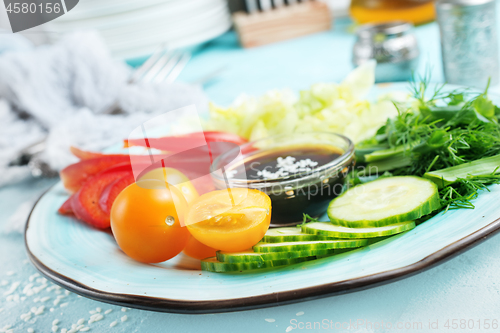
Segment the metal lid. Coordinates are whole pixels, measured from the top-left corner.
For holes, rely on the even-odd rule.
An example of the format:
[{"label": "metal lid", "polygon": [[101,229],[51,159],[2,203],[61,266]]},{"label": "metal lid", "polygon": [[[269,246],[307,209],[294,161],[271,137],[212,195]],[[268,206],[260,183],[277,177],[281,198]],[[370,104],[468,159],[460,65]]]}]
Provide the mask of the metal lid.
[{"label": "metal lid", "polygon": [[404,21],[392,21],[378,24],[367,24],[360,27],[356,32],[357,36],[361,39],[372,39],[376,36],[382,34],[388,37],[395,37],[400,36],[405,34],[413,28],[413,26],[411,23]]}]

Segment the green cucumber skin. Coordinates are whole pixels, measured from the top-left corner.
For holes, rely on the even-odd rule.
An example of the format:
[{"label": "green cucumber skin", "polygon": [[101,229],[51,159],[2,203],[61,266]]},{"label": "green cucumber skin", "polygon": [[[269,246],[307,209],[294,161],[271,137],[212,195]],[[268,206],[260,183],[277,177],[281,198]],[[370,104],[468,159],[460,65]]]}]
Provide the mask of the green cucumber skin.
[{"label": "green cucumber skin", "polygon": [[237,272],[251,270],[262,269],[285,266],[293,264],[300,263],[311,260],[315,260],[317,258],[314,256],[310,257],[296,258],[290,259],[272,260],[260,262],[244,262],[236,263],[218,262],[214,262],[203,260],[201,262],[201,266],[202,270],[206,271],[222,273],[223,272]]},{"label": "green cucumber skin", "polygon": [[[327,213],[329,218],[332,223],[341,226],[353,228],[363,228],[380,227],[403,222],[416,220],[431,213],[436,210],[442,208],[439,197],[438,187],[433,181],[427,180],[432,184],[435,189],[435,193],[422,205],[409,212],[374,221],[375,220],[368,220],[350,221],[338,219],[334,216],[330,207],[335,200],[334,198],[330,204]],[[413,176],[404,176],[408,178]],[[420,176],[415,178],[421,178]]]},{"label": "green cucumber skin", "polygon": [[[307,224],[302,226],[302,231],[306,233],[314,234],[318,235],[322,235],[330,237],[348,239],[361,239],[359,233],[358,235],[345,232],[337,232],[325,230],[312,229],[307,227]],[[361,235],[362,239],[383,237],[384,236],[389,236],[404,232],[412,229],[416,226],[414,222],[403,226],[399,229],[388,230],[384,231],[365,233]]]},{"label": "green cucumber skin", "polygon": [[346,221],[337,219],[329,214],[328,215],[332,223],[342,226],[354,228],[380,227],[392,224],[419,219],[423,216],[427,215],[438,209],[442,208],[439,198],[439,194],[435,193],[428,201],[421,206],[407,213],[389,217],[381,220],[375,221],[366,220],[356,221]]},{"label": "green cucumber skin", "polygon": [[356,248],[348,248],[344,249],[336,249],[334,254],[321,255],[317,255],[316,258],[319,259],[325,258],[328,257],[332,257],[334,255],[341,254],[343,253],[353,251],[358,249]]},{"label": "green cucumber skin", "polygon": [[259,262],[246,262],[242,261],[238,262],[222,262],[217,258],[216,258],[219,262],[206,261],[209,260],[214,259],[214,257],[206,259],[201,261],[201,266],[202,270],[207,271],[221,273],[241,272],[250,270],[265,269],[277,267],[281,267],[304,262],[325,258],[334,256],[334,255],[350,251],[355,249],[350,248],[348,249],[340,249],[320,251],[315,255],[288,259],[271,260]]},{"label": "green cucumber skin", "polygon": [[217,250],[216,255],[217,259],[221,262],[233,263],[256,262],[262,262],[272,260],[293,259],[298,258],[327,255],[332,255],[338,253],[338,249],[329,249],[327,250],[320,250],[285,252],[277,252],[261,253],[257,256],[233,255],[229,253],[223,253]]},{"label": "green cucumber skin", "polygon": [[272,236],[264,236],[261,242],[268,243],[275,243],[290,242],[313,241],[328,240],[332,240],[332,237],[329,237],[317,234],[313,234],[307,233],[309,234],[299,235],[294,235]]},{"label": "green cucumber skin", "polygon": [[327,243],[305,244],[298,244],[283,246],[268,247],[257,244],[253,248],[254,251],[259,253],[280,252],[290,252],[308,250],[321,250],[347,248],[355,248],[364,246],[369,242],[364,239],[360,240],[356,240],[348,241],[343,241],[336,243]]}]

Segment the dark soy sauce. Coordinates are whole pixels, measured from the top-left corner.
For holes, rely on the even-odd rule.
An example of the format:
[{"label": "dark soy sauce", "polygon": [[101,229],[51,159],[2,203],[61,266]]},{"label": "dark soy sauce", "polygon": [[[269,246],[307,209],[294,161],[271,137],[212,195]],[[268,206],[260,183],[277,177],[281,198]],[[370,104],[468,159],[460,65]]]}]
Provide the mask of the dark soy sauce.
[{"label": "dark soy sauce", "polygon": [[[347,173],[353,165],[353,160],[348,161],[344,168],[336,168],[332,165],[328,167],[331,171],[325,173],[317,170],[339,158],[343,153],[340,149],[326,145],[297,145],[259,152],[248,158],[245,162],[246,177],[250,182],[255,181],[272,183],[272,187],[266,190],[272,201],[272,226],[278,226],[293,225],[302,222],[304,213],[316,218],[325,213],[330,201],[342,193]],[[316,177],[312,177],[310,182],[304,184],[304,178],[311,174],[316,174]],[[281,182],[289,180],[293,181],[285,187]],[[236,173],[234,178],[240,178],[244,175]],[[277,161],[281,158],[281,167]]]}]

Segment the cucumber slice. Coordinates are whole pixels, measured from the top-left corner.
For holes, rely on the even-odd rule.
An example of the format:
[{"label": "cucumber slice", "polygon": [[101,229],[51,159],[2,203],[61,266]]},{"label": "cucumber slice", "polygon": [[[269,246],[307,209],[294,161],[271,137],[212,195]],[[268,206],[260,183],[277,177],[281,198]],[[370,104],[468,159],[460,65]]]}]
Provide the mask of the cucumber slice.
[{"label": "cucumber slice", "polygon": [[283,252],[317,250],[325,250],[332,249],[349,248],[353,248],[360,247],[366,245],[369,241],[362,239],[353,239],[351,240],[332,240],[312,241],[296,242],[274,243],[259,243],[254,246],[253,249],[256,252],[264,253],[273,252]]},{"label": "cucumber slice", "polygon": [[261,253],[257,253],[251,250],[244,251],[240,252],[231,253],[222,251],[217,251],[216,255],[217,259],[221,262],[233,263],[256,262],[260,262],[274,260],[290,259],[307,257],[332,255],[337,253],[341,250],[333,249],[327,249],[325,250],[294,251],[288,252],[277,252]]},{"label": "cucumber slice", "polygon": [[342,226],[338,226],[328,222],[315,222],[304,224],[302,227],[302,231],[306,233],[326,236],[338,238],[354,238],[359,239],[368,238],[372,238],[397,234],[415,228],[415,221],[409,221],[381,227],[367,228],[350,228]]},{"label": "cucumber slice", "polygon": [[234,272],[252,270],[269,268],[283,266],[307,261],[317,259],[314,255],[313,257],[308,257],[288,259],[274,260],[265,261],[259,262],[248,262],[232,263],[222,262],[218,261],[216,257],[207,258],[201,261],[201,266],[202,270],[214,272]]},{"label": "cucumber slice", "polygon": [[384,226],[401,222],[412,221],[430,213],[437,209],[441,208],[436,184],[429,180],[413,176],[398,176],[380,179],[354,187],[332,201],[328,208],[328,216],[333,224],[354,228],[368,228]]},{"label": "cucumber slice", "polygon": [[328,237],[322,235],[309,233],[304,233],[300,228],[296,227],[283,227],[281,228],[269,229],[266,233],[261,242],[270,243],[291,242],[300,241],[328,240]]}]

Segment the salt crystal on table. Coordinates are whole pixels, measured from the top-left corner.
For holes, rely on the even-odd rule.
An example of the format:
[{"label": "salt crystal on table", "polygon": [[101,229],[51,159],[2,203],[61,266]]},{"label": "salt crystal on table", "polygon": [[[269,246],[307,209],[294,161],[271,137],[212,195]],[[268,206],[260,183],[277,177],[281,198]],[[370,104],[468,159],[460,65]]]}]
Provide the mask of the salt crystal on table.
[{"label": "salt crystal on table", "polygon": [[39,273],[35,273],[29,277],[29,281],[32,282],[33,282],[36,277],[40,276]]},{"label": "salt crystal on table", "polygon": [[4,292],[3,295],[6,296],[10,295],[17,289],[20,284],[20,282],[13,282],[10,287],[8,291]]}]

